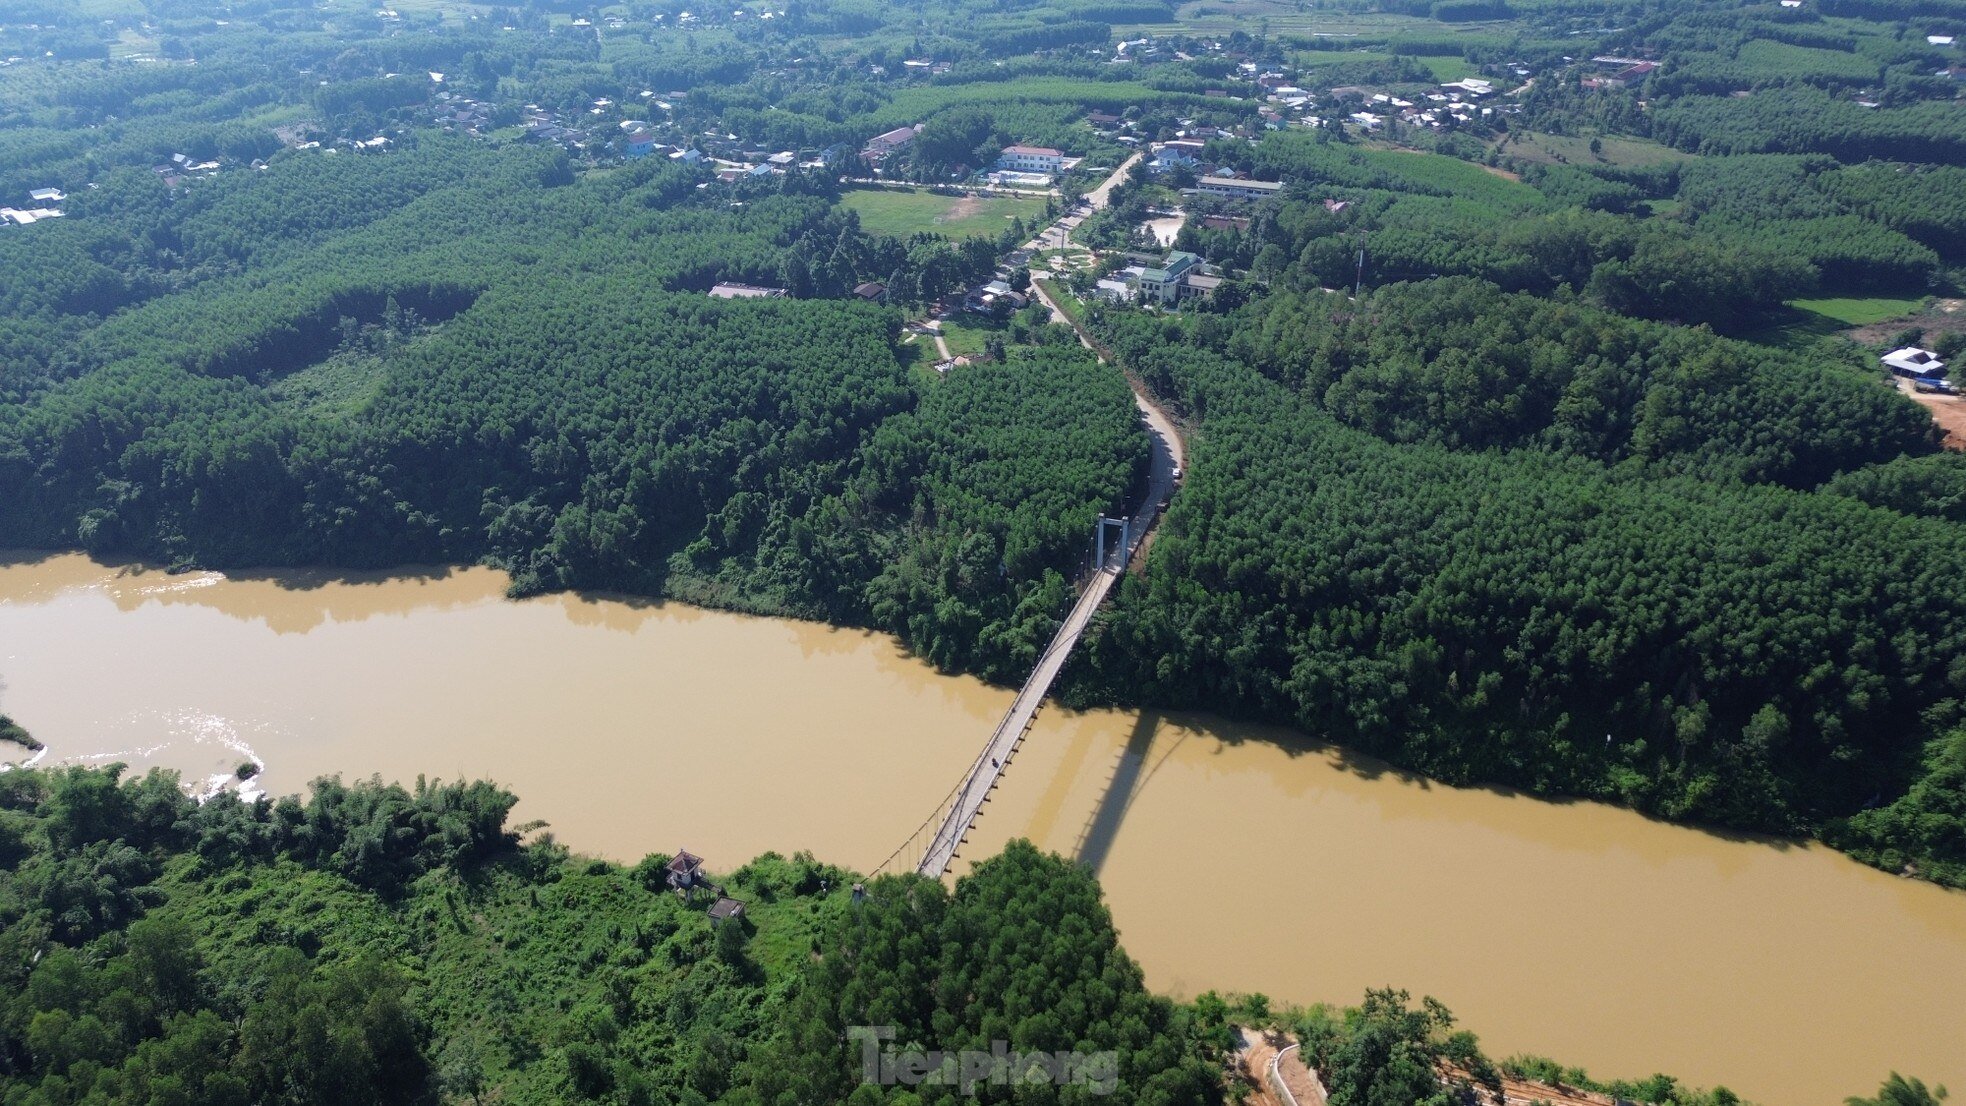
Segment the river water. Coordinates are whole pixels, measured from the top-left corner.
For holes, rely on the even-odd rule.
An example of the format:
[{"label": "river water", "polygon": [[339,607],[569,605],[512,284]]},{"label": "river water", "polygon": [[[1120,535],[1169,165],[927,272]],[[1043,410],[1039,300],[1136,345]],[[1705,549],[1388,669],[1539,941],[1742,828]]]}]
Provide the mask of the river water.
[{"label": "river water", "polygon": [[[1023,835],[1097,869],[1126,944],[1158,990],[1184,997],[1206,989],[1266,992],[1275,1000],[1355,1002],[1368,986],[1393,985],[1440,996],[1495,1056],[1533,1050],[1608,1076],[1664,1071],[1784,1106],[1868,1093],[1892,1069],[1966,1087],[1966,896],[1873,872],[1823,848],[1721,837],[1654,823],[1619,809],[1434,785],[1294,735],[1204,717],[1045,710],[957,865]],[[880,635],[661,604],[564,596],[505,602],[502,575],[481,568],[379,576],[169,574],[104,567],[78,555],[0,557],[0,706],[49,744],[46,763],[116,759],[175,768],[197,787],[213,786],[249,758],[265,765],[257,784],[283,794],[322,774],[494,778],[523,796],[515,820],[542,818],[572,848],[625,861],[686,846],[725,870],[764,850],[800,851],[866,871],[909,835],[960,775],[1010,700],[1011,692],[936,674]]]}]

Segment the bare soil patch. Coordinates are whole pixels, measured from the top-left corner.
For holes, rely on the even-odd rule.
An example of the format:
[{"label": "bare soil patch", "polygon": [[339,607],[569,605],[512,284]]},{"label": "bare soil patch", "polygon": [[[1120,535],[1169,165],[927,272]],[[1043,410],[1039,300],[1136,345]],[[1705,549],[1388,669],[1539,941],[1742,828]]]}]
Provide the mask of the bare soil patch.
[{"label": "bare soil patch", "polygon": [[1925,344],[1929,345],[1934,335],[1950,332],[1966,332],[1966,299],[1937,299],[1926,310],[1905,316],[1851,329],[1844,332],[1851,339],[1865,345],[1883,345],[1889,343],[1900,333],[1912,327],[1922,328],[1926,335]]},{"label": "bare soil patch", "polygon": [[1899,390],[1929,411],[1934,421],[1945,432],[1944,447],[1956,451],[1966,451],[1966,396],[1950,396],[1920,393],[1913,390],[1908,381],[1899,381]]},{"label": "bare soil patch", "polygon": [[982,212],[983,204],[980,199],[972,196],[966,196],[956,201],[944,214],[937,218],[936,222],[951,222],[969,218]]},{"label": "bare soil patch", "polygon": [[[1269,1064],[1280,1052],[1295,1042],[1287,1035],[1273,1031],[1238,1027],[1243,1046],[1239,1054],[1242,1077],[1251,1083],[1254,1089],[1246,1101],[1257,1106],[1290,1106],[1276,1091],[1268,1078]],[[1323,1086],[1300,1059],[1297,1050],[1284,1055],[1278,1066],[1279,1072],[1300,1106],[1325,1106],[1326,1096]]]}]

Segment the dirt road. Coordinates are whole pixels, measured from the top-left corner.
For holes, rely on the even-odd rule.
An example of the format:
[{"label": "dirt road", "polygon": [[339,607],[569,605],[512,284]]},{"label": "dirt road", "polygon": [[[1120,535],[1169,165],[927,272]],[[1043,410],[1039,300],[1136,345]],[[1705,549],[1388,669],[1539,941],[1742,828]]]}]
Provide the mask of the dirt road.
[{"label": "dirt road", "polygon": [[1257,1106],[1293,1106],[1292,1102],[1279,1095],[1269,1076],[1271,1063],[1276,1062],[1278,1072],[1295,1101],[1294,1106],[1325,1106],[1326,1093],[1321,1083],[1302,1061],[1292,1039],[1281,1033],[1237,1027],[1241,1043],[1239,1055],[1243,1076],[1256,1088],[1246,1101]]},{"label": "dirt road", "polygon": [[1900,380],[1898,384],[1900,391],[1929,411],[1934,421],[1945,433],[1944,445],[1947,449],[1966,452],[1966,396],[1950,396],[1920,393],[1913,390],[1909,382]]}]

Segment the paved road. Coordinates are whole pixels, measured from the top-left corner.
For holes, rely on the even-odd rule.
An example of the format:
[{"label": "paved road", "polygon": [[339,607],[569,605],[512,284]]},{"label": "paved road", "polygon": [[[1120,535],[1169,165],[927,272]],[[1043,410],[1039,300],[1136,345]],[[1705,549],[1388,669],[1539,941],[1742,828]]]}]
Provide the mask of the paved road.
[{"label": "paved road", "polygon": [[1114,170],[1097,188],[1085,194],[1084,198],[1090,206],[1090,212],[1069,211],[1026,243],[1024,248],[1033,251],[1045,249],[1062,249],[1070,244],[1070,235],[1092,213],[1109,206],[1111,192],[1122,182],[1130,169],[1141,160],[1143,154],[1135,153]]},{"label": "paved road", "polygon": [[1096,189],[1087,193],[1085,197],[1095,211],[1105,208],[1108,204],[1112,190],[1125,178],[1125,174],[1145,155],[1136,153],[1124,162]]},{"label": "paved road", "polygon": [[[1149,482],[1145,497],[1129,522],[1130,543],[1113,566],[1098,565],[1091,579],[955,793],[916,870],[933,878],[943,875],[1023,739],[1044,699],[1091,619],[1155,523],[1161,507],[1178,486],[1177,475],[1185,459],[1185,448],[1175,424],[1138,382],[1128,379],[1149,434],[1151,451]],[[1051,310],[1053,320],[1073,326],[1082,344],[1105,360],[1085,332],[1077,327],[1043,288],[1034,281],[1031,291]],[[1122,165],[1089,197],[1095,210],[1106,205],[1112,188],[1141,156],[1137,154]],[[946,345],[938,334],[936,340],[946,359]]]}]

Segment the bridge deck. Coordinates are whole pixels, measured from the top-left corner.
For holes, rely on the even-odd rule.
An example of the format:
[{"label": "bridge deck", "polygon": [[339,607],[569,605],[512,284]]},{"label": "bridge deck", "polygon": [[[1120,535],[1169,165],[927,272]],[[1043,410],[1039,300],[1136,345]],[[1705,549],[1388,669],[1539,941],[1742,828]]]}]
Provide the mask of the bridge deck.
[{"label": "bridge deck", "polygon": [[947,870],[958,848],[1032,722],[1049,689],[1093,615],[1120,575],[1119,569],[1105,569],[1097,572],[1045,651],[961,785],[947,816],[930,842],[917,872],[937,878]]}]

